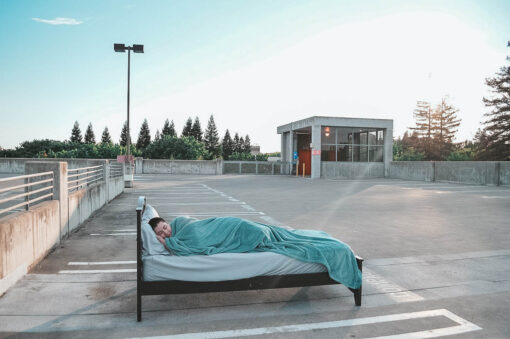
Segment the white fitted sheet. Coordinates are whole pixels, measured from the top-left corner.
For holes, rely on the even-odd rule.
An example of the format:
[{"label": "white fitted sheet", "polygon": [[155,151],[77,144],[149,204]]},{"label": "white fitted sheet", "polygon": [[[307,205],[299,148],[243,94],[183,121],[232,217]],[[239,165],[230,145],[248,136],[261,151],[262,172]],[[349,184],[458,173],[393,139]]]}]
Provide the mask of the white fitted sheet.
[{"label": "white fitted sheet", "polygon": [[261,276],[312,273],[327,272],[326,268],[321,264],[303,262],[286,256],[281,254],[270,252],[259,252],[255,253],[223,253],[212,255],[176,256],[170,255],[151,255],[143,256],[143,280],[148,281],[171,280],[198,281],[217,281],[234,280]]}]

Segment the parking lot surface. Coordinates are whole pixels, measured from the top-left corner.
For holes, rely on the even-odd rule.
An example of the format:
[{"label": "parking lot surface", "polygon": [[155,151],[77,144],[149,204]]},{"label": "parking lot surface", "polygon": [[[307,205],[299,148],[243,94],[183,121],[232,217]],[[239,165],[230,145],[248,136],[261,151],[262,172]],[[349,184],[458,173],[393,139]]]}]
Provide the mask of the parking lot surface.
[{"label": "parking lot surface", "polygon": [[[35,268],[0,298],[0,336],[30,337],[121,338],[161,336],[171,338],[213,338],[234,337],[295,338],[440,337],[448,335],[453,338],[510,338],[510,188],[380,179],[368,180],[316,180],[285,176],[228,175],[208,176],[135,175],[135,185],[96,213]],[[161,216],[169,220],[182,214],[197,217],[233,215],[265,223],[299,228],[323,230],[350,245],[354,252],[365,259],[363,273],[363,300],[361,308],[354,306],[352,294],[345,286],[337,285],[271,290],[143,297],[143,322],[136,323],[136,203],[139,196],[145,196]]]}]

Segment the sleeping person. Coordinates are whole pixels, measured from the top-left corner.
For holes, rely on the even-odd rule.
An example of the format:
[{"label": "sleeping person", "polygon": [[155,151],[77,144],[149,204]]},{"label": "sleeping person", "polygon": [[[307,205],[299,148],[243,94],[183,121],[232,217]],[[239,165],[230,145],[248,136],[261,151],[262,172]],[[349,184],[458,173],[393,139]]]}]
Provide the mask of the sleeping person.
[{"label": "sleeping person", "polygon": [[349,246],[322,231],[310,230],[288,230],[279,226],[268,225],[236,217],[215,217],[201,220],[185,217],[177,217],[169,224],[164,219],[157,217],[149,220],[150,225],[154,231],[158,240],[174,255],[182,256],[197,255],[211,255],[221,253],[241,253],[269,251],[285,255],[306,262],[320,263],[326,267],[332,279],[354,289],[361,287],[361,273],[358,268],[355,256]]}]

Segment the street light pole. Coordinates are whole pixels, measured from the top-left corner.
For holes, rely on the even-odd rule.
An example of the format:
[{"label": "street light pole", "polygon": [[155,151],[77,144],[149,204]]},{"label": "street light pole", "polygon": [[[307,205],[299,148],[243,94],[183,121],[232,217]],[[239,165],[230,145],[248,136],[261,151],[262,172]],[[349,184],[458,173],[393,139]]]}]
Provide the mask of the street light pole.
[{"label": "street light pole", "polygon": [[[130,150],[130,96],[130,51],[128,48],[128,67],[127,88],[127,127],[126,156],[128,163],[128,175],[131,178],[132,173],[131,172]],[[127,185],[130,186],[132,185]]]},{"label": "street light pole", "polygon": [[144,53],[144,46],[135,44],[132,46],[126,46],[123,44],[119,44],[115,43],[114,48],[115,52],[123,52],[128,51],[128,71],[127,94],[127,131],[126,152],[126,156],[128,164],[128,180],[125,179],[125,183],[126,187],[132,187],[133,175],[132,176],[130,149],[131,144],[130,135],[130,52],[132,49],[134,53]]}]

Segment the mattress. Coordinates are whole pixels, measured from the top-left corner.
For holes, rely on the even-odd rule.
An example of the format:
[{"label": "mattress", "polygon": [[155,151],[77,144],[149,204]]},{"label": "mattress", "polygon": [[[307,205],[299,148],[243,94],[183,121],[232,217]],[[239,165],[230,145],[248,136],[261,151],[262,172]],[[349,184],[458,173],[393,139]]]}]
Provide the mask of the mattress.
[{"label": "mattress", "polygon": [[212,255],[179,256],[159,255],[148,255],[142,257],[143,263],[143,280],[148,281],[171,280],[196,281],[217,281],[234,280],[262,276],[296,274],[327,272],[326,267],[320,264],[303,262],[286,256],[281,254],[270,252],[258,252],[256,253],[223,253]]}]

